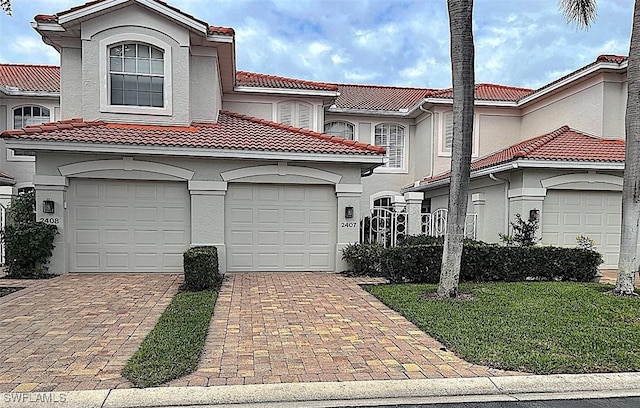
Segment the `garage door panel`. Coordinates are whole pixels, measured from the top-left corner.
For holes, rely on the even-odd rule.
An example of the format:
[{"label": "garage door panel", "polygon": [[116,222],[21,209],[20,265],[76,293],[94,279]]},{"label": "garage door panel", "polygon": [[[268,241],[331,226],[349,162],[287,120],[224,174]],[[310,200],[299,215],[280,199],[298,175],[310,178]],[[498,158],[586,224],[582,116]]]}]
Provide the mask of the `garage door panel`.
[{"label": "garage door panel", "polygon": [[69,228],[70,240],[70,271],[75,272],[182,272],[182,252],[188,248],[190,239],[189,216],[190,205],[186,183],[113,180],[80,180],[72,179],[70,186],[69,210],[71,215]]},{"label": "garage door panel", "polygon": [[[336,204],[335,189],[331,186],[309,185],[268,185],[230,184],[225,202],[225,242],[227,249],[227,267],[229,271],[333,270],[335,262],[336,218]],[[312,251],[319,254],[314,261],[310,255]],[[253,232],[251,241],[249,237],[249,231]]]},{"label": "garage door panel", "polygon": [[610,268],[617,268],[621,217],[621,192],[605,191],[573,190],[549,190],[543,204],[542,221],[542,236],[544,244],[559,245],[570,247],[576,247],[576,236],[585,235],[593,239],[596,243],[596,249],[603,255],[604,263],[601,267]]}]

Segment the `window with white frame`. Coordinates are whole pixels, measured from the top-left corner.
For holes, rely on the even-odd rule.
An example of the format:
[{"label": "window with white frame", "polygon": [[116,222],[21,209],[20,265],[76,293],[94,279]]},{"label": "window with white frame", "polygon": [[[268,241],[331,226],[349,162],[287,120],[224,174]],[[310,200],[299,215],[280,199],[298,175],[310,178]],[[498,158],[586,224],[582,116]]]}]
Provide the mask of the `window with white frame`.
[{"label": "window with white frame", "polygon": [[[453,131],[453,111],[449,111],[441,114],[441,129],[439,141],[439,150],[438,154],[441,156],[450,156],[452,151]],[[474,115],[473,134],[473,140],[472,155],[478,157],[478,139],[479,135],[478,126],[478,117]]]},{"label": "window with white frame", "polygon": [[335,121],[331,122],[325,123],[324,132],[326,134],[339,137],[350,140],[354,140],[354,125],[348,122],[342,121]]},{"label": "window with white frame", "polygon": [[278,104],[278,122],[284,124],[301,128],[311,129],[312,117],[312,106],[308,103],[297,101],[285,101]]},{"label": "window with white frame", "polygon": [[50,122],[51,119],[50,110],[45,107],[33,105],[25,105],[13,109],[13,129],[20,129],[27,126],[40,124]]},{"label": "window with white frame", "polygon": [[100,111],[121,114],[140,114],[169,116],[173,114],[172,79],[172,45],[155,36],[139,33],[130,33],[115,34],[99,41],[100,91]]},{"label": "window with white frame", "polygon": [[109,57],[110,105],[121,105],[164,108],[164,51],[148,44],[136,43],[124,43],[109,47]]},{"label": "window with white frame", "polygon": [[374,144],[385,148],[388,161],[383,168],[400,170],[404,169],[405,149],[405,127],[398,124],[388,123],[386,124],[380,124],[375,126]]}]

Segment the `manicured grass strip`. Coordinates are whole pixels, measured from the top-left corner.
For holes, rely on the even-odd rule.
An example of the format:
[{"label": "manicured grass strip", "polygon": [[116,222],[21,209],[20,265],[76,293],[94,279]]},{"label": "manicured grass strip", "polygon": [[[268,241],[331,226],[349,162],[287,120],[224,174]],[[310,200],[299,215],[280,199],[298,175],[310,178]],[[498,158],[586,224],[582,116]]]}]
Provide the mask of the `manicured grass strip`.
[{"label": "manicured grass strip", "polygon": [[24,288],[16,287],[0,287],[0,297],[5,296],[12,293]]},{"label": "manicured grass strip", "polygon": [[137,352],[131,357],[122,371],[122,375],[130,381],[137,387],[146,387],[155,386],[180,377],[192,372],[197,368],[198,361],[202,351],[214,309],[217,294],[213,291],[203,291],[199,292],[181,292],[176,295],[160,318],[158,322],[144,340]]},{"label": "manicured grass strip", "polygon": [[552,282],[527,283],[461,284],[461,292],[473,294],[474,300],[427,300],[423,295],[436,289],[435,285],[390,285],[370,286],[365,288],[371,293],[468,361],[501,369],[526,371],[538,374],[640,371],[640,300],[635,298],[622,298],[603,293],[613,288],[608,285]]}]

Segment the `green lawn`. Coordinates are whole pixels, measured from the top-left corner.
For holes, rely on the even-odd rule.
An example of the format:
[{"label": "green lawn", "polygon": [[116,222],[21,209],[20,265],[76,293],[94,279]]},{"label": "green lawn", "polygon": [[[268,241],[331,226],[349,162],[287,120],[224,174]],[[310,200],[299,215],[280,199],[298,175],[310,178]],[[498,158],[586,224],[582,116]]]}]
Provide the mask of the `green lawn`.
[{"label": "green lawn", "polygon": [[203,291],[199,292],[181,292],[176,295],[160,318],[158,322],[144,340],[137,352],[130,358],[123,370],[122,375],[138,387],[146,387],[155,386],[180,377],[192,372],[196,369],[204,344],[213,312],[217,295],[215,291]]},{"label": "green lawn", "polygon": [[640,371],[640,299],[617,297],[604,293],[612,288],[608,285],[554,282],[462,284],[461,292],[473,294],[474,300],[426,300],[422,294],[435,291],[436,285],[390,285],[368,286],[367,290],[393,309],[401,313],[427,333],[470,362],[508,370],[520,370],[539,374]]}]

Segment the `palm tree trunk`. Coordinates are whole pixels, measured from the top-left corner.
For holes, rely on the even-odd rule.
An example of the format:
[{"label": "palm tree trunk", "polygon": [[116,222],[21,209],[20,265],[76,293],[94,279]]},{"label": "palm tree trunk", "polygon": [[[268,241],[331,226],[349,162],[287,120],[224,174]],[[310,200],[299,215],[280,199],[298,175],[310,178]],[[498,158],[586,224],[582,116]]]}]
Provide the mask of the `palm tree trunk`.
[{"label": "palm tree trunk", "polygon": [[624,295],[630,295],[634,293],[634,275],[638,265],[636,257],[637,253],[638,235],[640,231],[640,37],[640,2],[636,1],[635,3],[627,72],[628,92],[625,121],[626,140],[625,157],[625,166],[623,180],[622,207],[622,221],[620,251],[617,280],[614,293]]},{"label": "palm tree trunk", "polygon": [[448,0],[448,6],[450,25],[452,74],[453,90],[453,133],[451,167],[451,177],[448,208],[448,216],[439,286],[437,294],[441,297],[457,297],[458,291],[464,235],[464,225],[468,202],[473,131],[474,105],[474,45],[472,25],[473,9],[473,0]]}]

